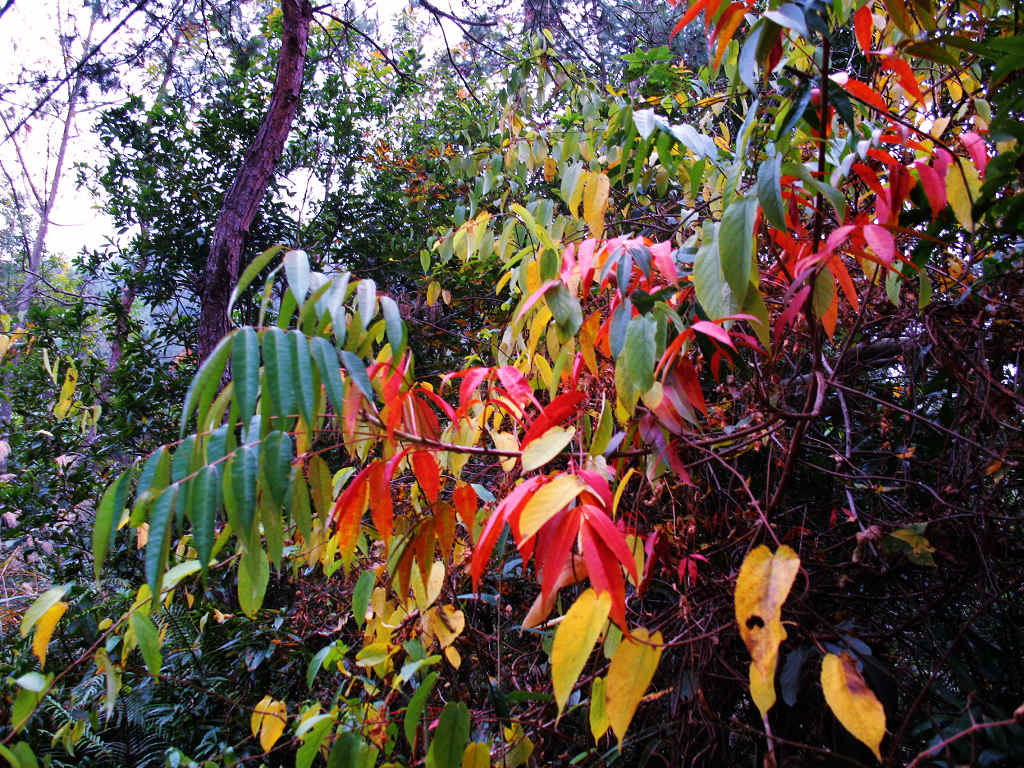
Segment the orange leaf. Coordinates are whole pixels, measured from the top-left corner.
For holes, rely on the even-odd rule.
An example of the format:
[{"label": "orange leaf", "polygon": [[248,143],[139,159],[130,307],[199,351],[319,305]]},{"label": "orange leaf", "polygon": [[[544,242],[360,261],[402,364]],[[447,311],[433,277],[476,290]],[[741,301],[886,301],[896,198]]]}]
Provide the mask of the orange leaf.
[{"label": "orange leaf", "polygon": [[850,77],[846,72],[831,74],[830,79],[857,99],[873,107],[886,115],[889,110],[887,105],[880,95],[870,86],[865,83]]},{"label": "orange leaf", "polygon": [[434,456],[428,451],[416,451],[410,455],[413,471],[417,481],[430,503],[435,503],[439,497],[441,485],[440,471]]},{"label": "orange leaf", "polygon": [[459,516],[466,528],[468,533],[472,535],[478,503],[478,498],[476,492],[470,484],[461,484],[454,489],[453,496],[453,501]]},{"label": "orange leaf", "polygon": [[707,5],[709,0],[698,0],[690,6],[686,12],[675,25],[670,34],[670,40],[695,18],[700,12]]},{"label": "orange leaf", "polygon": [[748,10],[747,6],[740,2],[733,2],[722,16],[715,32],[717,39],[717,46],[712,71],[717,70],[727,47],[738,27],[742,22]]},{"label": "orange leaf", "polygon": [[371,513],[374,525],[383,541],[388,542],[391,538],[393,527],[393,505],[390,487],[390,479],[387,475],[384,460],[379,460],[371,464],[369,468],[369,480],[370,494],[369,498]]}]

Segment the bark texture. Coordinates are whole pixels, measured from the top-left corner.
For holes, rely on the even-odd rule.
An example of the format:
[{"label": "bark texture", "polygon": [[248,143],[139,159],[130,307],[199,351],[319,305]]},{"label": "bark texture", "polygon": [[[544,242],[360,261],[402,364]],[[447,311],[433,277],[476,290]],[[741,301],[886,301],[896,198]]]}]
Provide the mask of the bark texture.
[{"label": "bark texture", "polygon": [[230,296],[239,275],[242,255],[249,230],[268,187],[281,154],[299,104],[309,31],[313,11],[309,0],[282,0],[283,32],[273,92],[267,113],[235,179],[226,194],[212,238],[200,292],[199,353],[201,362],[230,328],[227,309]]}]

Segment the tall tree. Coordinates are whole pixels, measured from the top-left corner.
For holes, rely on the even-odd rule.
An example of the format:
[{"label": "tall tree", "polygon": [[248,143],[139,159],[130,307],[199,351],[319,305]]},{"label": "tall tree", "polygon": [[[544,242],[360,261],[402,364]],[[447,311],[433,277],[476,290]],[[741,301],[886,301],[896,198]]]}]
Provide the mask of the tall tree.
[{"label": "tall tree", "polygon": [[273,93],[263,122],[232,185],[226,194],[212,238],[208,257],[202,280],[199,332],[200,357],[204,358],[230,327],[227,311],[230,295],[238,276],[246,237],[270,182],[275,167],[280,157],[299,104],[309,33],[313,10],[309,0],[284,0],[281,4],[283,16],[282,39]]}]

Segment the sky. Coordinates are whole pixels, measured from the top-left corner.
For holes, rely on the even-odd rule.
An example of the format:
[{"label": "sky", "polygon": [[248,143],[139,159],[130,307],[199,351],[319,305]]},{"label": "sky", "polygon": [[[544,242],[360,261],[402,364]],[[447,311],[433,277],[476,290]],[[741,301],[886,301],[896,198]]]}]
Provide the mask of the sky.
[{"label": "sky", "polygon": [[[0,123],[0,140],[26,111],[35,104],[45,89],[16,82],[22,67],[64,74],[59,36],[75,31],[84,32],[88,26],[88,8],[79,0],[15,0],[14,4],[0,19],[0,51],[9,52],[0,57],[0,111],[7,123]],[[50,221],[46,244],[49,252],[60,257],[66,263],[83,248],[99,248],[113,231],[112,221],[96,208],[96,202],[87,191],[76,187],[75,163],[89,163],[97,157],[98,143],[91,130],[99,110],[120,100],[119,93],[90,104],[90,109],[79,114],[73,123],[63,177]],[[24,172],[27,168],[32,183],[40,192],[48,186],[63,128],[63,115],[44,109],[11,139],[0,145],[0,164],[15,180],[22,195],[31,196]],[[383,44],[391,39],[394,17],[410,6],[410,0],[376,0],[375,7]],[[453,45],[461,40],[461,34],[451,22],[444,22],[448,40]],[[457,13],[461,10],[458,1],[434,0],[437,7]],[[116,22],[98,24],[93,40],[102,39]],[[425,42],[427,50],[441,46],[439,34]],[[119,34],[131,34],[129,24]]]}]

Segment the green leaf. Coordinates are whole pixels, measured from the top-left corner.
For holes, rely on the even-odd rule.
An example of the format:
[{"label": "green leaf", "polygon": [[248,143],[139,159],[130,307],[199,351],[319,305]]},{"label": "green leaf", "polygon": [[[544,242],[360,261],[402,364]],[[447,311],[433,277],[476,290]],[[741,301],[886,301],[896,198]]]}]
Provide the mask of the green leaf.
[{"label": "green leaf", "polygon": [[742,301],[747,291],[753,261],[754,243],[754,228],[758,203],[751,197],[737,199],[728,207],[723,215],[719,230],[718,243],[719,256],[724,277],[737,301]]},{"label": "green leaf", "polygon": [[259,372],[260,360],[259,341],[257,332],[252,327],[242,327],[236,334],[235,342],[232,349],[232,363],[233,395],[239,418],[244,423],[248,421],[254,413],[259,392]]},{"label": "green leaf", "polygon": [[786,163],[782,166],[781,173],[785,175],[795,176],[799,178],[808,186],[821,193],[827,199],[836,212],[838,220],[842,221],[846,219],[846,208],[845,199],[840,191],[834,187],[813,177],[805,166],[800,163]]},{"label": "green leaf", "polygon": [[296,751],[295,768],[310,768],[314,760],[319,753],[320,747],[335,723],[334,718],[327,718],[317,723],[304,737],[302,746]]},{"label": "green leaf", "polygon": [[352,603],[352,608],[353,616],[358,626],[362,626],[365,621],[365,616],[369,601],[375,582],[375,575],[373,571],[369,570],[365,570],[360,575],[353,592]]},{"label": "green leaf", "polygon": [[763,31],[763,24],[756,24],[741,47],[738,62],[739,77],[752,93],[757,93],[757,60],[756,53],[759,46],[760,37]]},{"label": "green leaf", "polygon": [[283,331],[277,328],[269,328],[264,333],[263,346],[264,370],[271,401],[278,416],[289,417],[295,412],[294,381],[294,347]]},{"label": "green leaf", "polygon": [[827,268],[823,268],[816,277],[812,294],[812,305],[814,313],[818,318],[824,317],[833,299],[835,286],[833,275]]},{"label": "green leaf", "polygon": [[235,526],[241,536],[247,541],[251,540],[254,525],[259,469],[259,447],[253,444],[246,444],[239,447],[230,461],[229,470],[233,498],[237,506],[238,524]]},{"label": "green leaf", "polygon": [[632,315],[632,311],[633,307],[629,299],[625,299],[614,312],[611,321],[609,332],[609,346],[614,360],[618,360],[625,343],[626,334]]},{"label": "green leaf", "polygon": [[617,364],[624,365],[630,381],[638,392],[647,392],[654,385],[654,367],[656,363],[656,342],[657,322],[652,315],[637,315],[630,320],[621,357]]},{"label": "green leaf", "polygon": [[206,451],[206,463],[211,464],[217,464],[224,458],[231,449],[229,446],[234,440],[234,435],[230,424],[225,423],[210,433],[207,444]]},{"label": "green leaf", "polygon": [[430,695],[438,678],[439,674],[435,671],[428,674],[424,679],[411,697],[404,716],[403,723],[404,733],[411,749],[415,747],[417,728]]},{"label": "green leaf", "polygon": [[469,712],[465,703],[450,701],[444,707],[427,754],[426,763],[427,768],[460,768],[465,747],[469,740],[470,726]]},{"label": "green leaf", "polygon": [[202,468],[192,483],[191,492],[191,516],[193,531],[193,540],[204,577],[208,568],[214,541],[216,517],[220,507],[221,491],[220,472],[216,466],[209,465]]},{"label": "green leaf", "polygon": [[227,312],[230,316],[233,307],[239,296],[252,282],[255,278],[280,252],[285,247],[282,245],[276,245],[267,249],[252,261],[244,270],[231,294],[228,305]]},{"label": "green leaf", "polygon": [[145,521],[145,514],[149,506],[156,497],[167,485],[170,479],[171,456],[166,446],[161,446],[149,456],[144,465],[138,481],[133,507],[128,524],[136,527]]},{"label": "green leaf", "polygon": [[351,352],[343,349],[340,354],[342,363],[355,384],[366,398],[372,403],[374,400],[374,394],[372,385],[369,379],[365,365],[360,357]]},{"label": "green leaf", "polygon": [[293,344],[293,380],[296,387],[299,412],[307,427],[312,431],[314,416],[314,403],[313,378],[310,351],[306,335],[300,331],[294,330],[288,334]]},{"label": "green leaf", "polygon": [[780,185],[782,158],[780,154],[763,162],[758,171],[757,189],[758,199],[764,211],[767,221],[776,228],[785,231],[786,227],[784,203],[782,198]]},{"label": "green leaf", "polygon": [[[698,248],[693,269],[693,279],[696,298],[707,316],[712,319],[722,318],[732,314],[733,300],[732,293],[724,277],[718,253],[717,239],[708,239]],[[705,231],[705,236],[714,232],[709,226]]]},{"label": "green leaf", "polygon": [[184,437],[188,421],[193,409],[198,408],[197,424],[201,427],[210,403],[218,388],[234,339],[233,332],[222,339],[202,364],[193,379],[187,393],[179,425],[179,437]]},{"label": "green leaf", "polygon": [[0,743],[0,756],[4,757],[12,768],[38,768],[38,763],[30,745],[28,742],[23,741],[15,744],[9,748]]},{"label": "green leaf", "polygon": [[13,728],[13,733],[16,733],[23,729],[37,708],[43,697],[43,693],[23,688],[15,696],[14,702],[11,708],[11,724]]},{"label": "green leaf", "polygon": [[[247,617],[254,618],[262,605],[269,579],[270,571],[269,561],[266,553],[261,549],[256,549],[245,553],[237,573],[237,585],[239,602],[240,606]],[[251,562],[247,563],[248,558]]]},{"label": "green leaf", "polygon": [[545,294],[544,299],[552,313],[560,334],[560,338],[564,340],[575,335],[581,326],[583,321],[582,310],[579,299],[568,290],[565,285],[560,282]]},{"label": "green leaf", "polygon": [[286,432],[276,430],[267,435],[262,444],[262,457],[263,471],[271,494],[278,505],[283,507],[286,497],[291,470],[291,463],[293,456],[293,443],[290,435]]},{"label": "green leaf", "polygon": [[381,309],[385,320],[387,337],[392,351],[392,361],[396,365],[400,362],[406,342],[406,330],[398,306],[390,296],[381,296],[379,300]]},{"label": "green leaf", "polygon": [[145,557],[145,568],[147,581],[155,604],[160,600],[162,584],[171,538],[171,516],[179,490],[178,484],[175,483],[164,490],[155,502],[150,517],[148,539]]},{"label": "green leaf", "polygon": [[310,268],[307,254],[302,250],[289,250],[285,255],[283,261],[288,284],[297,302],[302,303],[308,294],[310,285]]},{"label": "green leaf", "polygon": [[148,670],[156,678],[158,677],[162,666],[162,659],[159,636],[159,632],[149,616],[137,611],[131,615],[130,622]]},{"label": "green leaf", "polygon": [[328,757],[327,768],[360,768],[360,754],[363,742],[358,731],[346,730],[338,734],[333,744]]},{"label": "green leaf", "polygon": [[99,580],[104,560],[114,534],[125,503],[128,487],[128,470],[124,470],[106,490],[97,508],[93,529],[92,548],[94,559],[94,577]]},{"label": "green leaf", "polygon": [[612,412],[612,408],[605,402],[603,402],[597,428],[595,430],[593,439],[590,450],[590,456],[596,456],[602,454],[609,444],[612,434],[614,426]]},{"label": "green leaf", "polygon": [[49,589],[38,597],[26,612],[20,626],[20,637],[25,638],[39,620],[50,608],[61,600],[71,585],[64,585]]},{"label": "green leaf", "polygon": [[344,392],[341,379],[341,373],[337,352],[327,339],[320,337],[315,337],[310,340],[310,348],[313,360],[321,381],[324,386],[327,396],[337,416],[343,412]]},{"label": "green leaf", "polygon": [[357,306],[364,331],[377,311],[377,290],[375,282],[371,279],[367,278],[359,281],[356,288],[356,294]]}]

